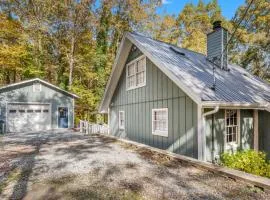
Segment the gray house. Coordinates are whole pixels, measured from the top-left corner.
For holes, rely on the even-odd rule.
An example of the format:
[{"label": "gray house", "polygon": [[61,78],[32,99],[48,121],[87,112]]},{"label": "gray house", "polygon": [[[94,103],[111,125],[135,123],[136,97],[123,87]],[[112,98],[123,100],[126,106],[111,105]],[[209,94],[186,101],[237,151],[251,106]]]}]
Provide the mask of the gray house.
[{"label": "gray house", "polygon": [[73,128],[74,124],[74,103],[77,96],[61,89],[51,84],[40,79],[36,78],[36,79],[29,80],[5,86],[0,89],[0,132],[18,132],[35,131],[52,129],[57,128]]},{"label": "gray house", "polygon": [[220,23],[215,23],[213,32],[207,35],[207,56],[144,36],[136,33],[126,33],[121,43],[113,68],[100,108],[100,112],[108,113],[110,134],[116,136],[125,138],[201,160],[212,161],[218,159],[221,153],[227,151],[235,151],[239,149],[254,149],[264,151],[270,154],[270,86],[259,78],[252,75],[244,69],[238,66],[228,64],[226,44],[228,39],[227,30],[221,27]]}]

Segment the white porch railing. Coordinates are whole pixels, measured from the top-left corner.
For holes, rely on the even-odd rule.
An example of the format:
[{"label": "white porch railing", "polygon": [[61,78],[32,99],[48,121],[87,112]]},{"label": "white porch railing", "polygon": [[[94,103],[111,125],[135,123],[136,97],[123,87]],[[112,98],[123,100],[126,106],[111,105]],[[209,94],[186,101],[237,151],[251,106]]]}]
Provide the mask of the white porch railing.
[{"label": "white porch railing", "polygon": [[80,132],[86,134],[108,134],[108,125],[104,124],[100,125],[101,124],[94,124],[87,121],[80,120]]}]

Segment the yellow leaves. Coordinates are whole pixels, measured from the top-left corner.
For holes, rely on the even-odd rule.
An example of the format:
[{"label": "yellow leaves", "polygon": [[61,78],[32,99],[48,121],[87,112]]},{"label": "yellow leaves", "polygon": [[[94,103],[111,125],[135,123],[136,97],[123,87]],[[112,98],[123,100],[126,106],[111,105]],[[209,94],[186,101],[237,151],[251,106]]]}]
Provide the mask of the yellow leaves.
[{"label": "yellow leaves", "polygon": [[185,38],[182,43],[181,47],[189,49],[203,54],[206,54],[206,36],[202,31],[198,30],[194,30],[189,36],[190,37]]},{"label": "yellow leaves", "polygon": [[24,40],[23,29],[20,23],[17,21],[10,19],[8,19],[5,15],[1,14],[0,15],[0,43],[1,41],[0,50],[0,66],[2,69],[13,70],[22,71],[22,63],[25,58],[28,54],[27,47],[23,40]]},{"label": "yellow leaves", "polygon": [[10,46],[6,45],[1,45],[0,48],[0,66],[11,69],[12,68],[14,69],[19,67],[21,64],[22,59],[28,54],[27,51],[26,47],[18,44]]}]

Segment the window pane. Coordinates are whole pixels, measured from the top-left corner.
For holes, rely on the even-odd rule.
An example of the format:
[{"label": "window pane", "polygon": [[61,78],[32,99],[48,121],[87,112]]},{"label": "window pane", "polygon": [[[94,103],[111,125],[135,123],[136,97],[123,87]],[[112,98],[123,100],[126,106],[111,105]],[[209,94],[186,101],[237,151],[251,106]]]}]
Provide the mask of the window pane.
[{"label": "window pane", "polygon": [[135,63],[130,65],[128,67],[128,76],[135,75]]},{"label": "window pane", "polygon": [[145,79],[144,75],[145,77],[145,73],[143,72],[141,72],[136,75],[137,85],[143,84]]},{"label": "window pane", "polygon": [[236,142],[237,141],[236,136],[236,134],[233,134],[233,141]]},{"label": "window pane", "polygon": [[136,83],[135,82],[135,76],[130,76],[132,77],[128,77],[128,86],[129,88],[134,87]]},{"label": "window pane", "polygon": [[144,58],[140,60],[137,62],[137,72],[141,72],[144,71],[145,67],[144,65],[145,61],[144,63]]}]

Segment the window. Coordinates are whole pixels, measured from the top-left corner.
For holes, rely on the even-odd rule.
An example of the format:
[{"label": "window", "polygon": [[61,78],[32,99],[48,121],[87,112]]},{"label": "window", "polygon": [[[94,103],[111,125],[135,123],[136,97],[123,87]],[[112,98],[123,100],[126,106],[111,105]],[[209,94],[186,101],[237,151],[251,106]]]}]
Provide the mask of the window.
[{"label": "window", "polygon": [[132,89],[140,87],[145,86],[146,82],[146,57],[144,56],[142,56],[127,64],[127,90]]},{"label": "window", "polygon": [[236,144],[238,143],[239,125],[239,114],[240,114],[239,110],[225,110],[226,129],[226,143],[231,144],[235,143]]},{"label": "window", "polygon": [[25,113],[25,110],[19,110],[20,113]]},{"label": "window", "polygon": [[39,109],[34,111],[37,113],[41,113],[41,110]]},{"label": "window", "polygon": [[9,110],[9,113],[16,113],[16,110]]},{"label": "window", "polygon": [[68,108],[66,107],[59,107],[58,109],[60,119],[61,118],[68,118]]},{"label": "window", "polygon": [[48,113],[49,111],[50,110],[46,109],[42,111],[45,113]]},{"label": "window", "polygon": [[34,83],[33,86],[33,92],[41,92],[41,84],[39,83]]},{"label": "window", "polygon": [[27,113],[33,113],[33,110],[29,109],[31,110],[27,110]]},{"label": "window", "polygon": [[119,129],[124,130],[125,128],[125,115],[124,111],[119,111]]},{"label": "window", "polygon": [[168,137],[168,109],[166,108],[163,108],[159,109],[152,109],[152,134],[155,135],[166,137]]}]

